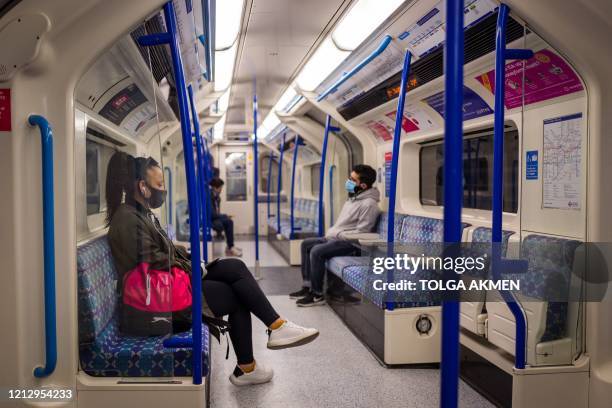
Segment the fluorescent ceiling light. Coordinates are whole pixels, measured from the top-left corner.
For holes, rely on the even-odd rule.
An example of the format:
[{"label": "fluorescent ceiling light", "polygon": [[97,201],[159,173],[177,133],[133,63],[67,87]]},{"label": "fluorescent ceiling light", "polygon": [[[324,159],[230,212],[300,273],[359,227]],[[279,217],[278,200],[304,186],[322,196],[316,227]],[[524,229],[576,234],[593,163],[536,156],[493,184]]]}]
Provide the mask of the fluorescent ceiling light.
[{"label": "fluorescent ceiling light", "polygon": [[218,92],[226,90],[231,85],[237,48],[237,42],[232,47],[224,51],[215,51],[215,65],[214,67],[215,73],[214,91]]},{"label": "fluorescent ceiling light", "polygon": [[243,0],[224,0],[216,2],[215,37],[215,46],[216,50],[222,50],[227,48],[234,44],[237,38],[240,29],[242,13],[244,2]]},{"label": "fluorescent ceiling light", "polygon": [[341,51],[335,46],[330,38],[326,38],[323,42],[304,66],[296,80],[301,89],[308,91],[314,91],[319,84],[351,53],[347,51]]},{"label": "fluorescent ceiling light", "polygon": [[261,125],[258,129],[258,138],[266,139],[268,136],[281,122],[276,114],[272,110],[266,117]]},{"label": "fluorescent ceiling light", "polygon": [[219,99],[218,102],[218,107],[217,112],[226,112],[229,106],[230,92],[228,89]]},{"label": "fluorescent ceiling light", "polygon": [[223,115],[217,122],[214,126],[213,131],[213,136],[214,140],[222,140],[224,137],[224,129],[225,125],[226,115]]},{"label": "fluorescent ceiling light", "polygon": [[342,19],[332,33],[332,37],[337,46],[345,50],[353,50],[374,31],[390,15],[405,1],[403,0],[358,0],[357,2]]},{"label": "fluorescent ceiling light", "polygon": [[273,110],[276,111],[282,111],[297,94],[292,85],[290,85],[285,91],[275,105]]}]

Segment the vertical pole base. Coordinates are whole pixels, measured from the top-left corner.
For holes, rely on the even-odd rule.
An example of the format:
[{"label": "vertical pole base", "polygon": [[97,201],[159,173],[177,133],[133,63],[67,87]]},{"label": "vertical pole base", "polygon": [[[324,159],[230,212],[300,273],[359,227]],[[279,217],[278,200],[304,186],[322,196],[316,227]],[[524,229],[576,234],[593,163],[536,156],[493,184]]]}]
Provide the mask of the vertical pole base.
[{"label": "vertical pole base", "polygon": [[256,281],[262,280],[263,278],[262,274],[261,276],[260,264],[259,260],[256,260],[255,263],[255,271],[254,276]]}]

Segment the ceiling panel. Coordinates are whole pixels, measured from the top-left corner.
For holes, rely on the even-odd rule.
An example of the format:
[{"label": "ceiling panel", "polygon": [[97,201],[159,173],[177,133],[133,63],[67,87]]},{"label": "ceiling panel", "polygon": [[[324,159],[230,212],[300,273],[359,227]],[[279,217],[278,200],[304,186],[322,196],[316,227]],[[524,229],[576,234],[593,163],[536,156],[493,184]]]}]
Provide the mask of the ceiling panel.
[{"label": "ceiling panel", "polygon": [[263,120],[302,65],[304,59],[331,21],[335,19],[339,10],[344,9],[350,0],[253,0],[252,7],[245,13],[249,23],[242,26],[247,29],[243,42],[242,52],[238,56],[227,119],[227,123],[244,123],[251,107],[245,105],[245,99],[249,101],[253,93],[253,79],[256,78],[256,82],[259,110],[259,123]]}]

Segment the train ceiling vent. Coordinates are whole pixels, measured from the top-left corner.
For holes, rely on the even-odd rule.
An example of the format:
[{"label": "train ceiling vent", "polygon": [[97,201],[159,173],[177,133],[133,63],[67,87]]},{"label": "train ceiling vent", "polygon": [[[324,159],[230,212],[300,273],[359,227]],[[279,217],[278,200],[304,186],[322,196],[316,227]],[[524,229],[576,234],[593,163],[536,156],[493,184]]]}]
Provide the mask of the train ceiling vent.
[{"label": "train ceiling vent", "polygon": [[[401,82],[401,71],[354,100],[339,108],[338,111],[345,120],[350,120],[383,104],[395,98]],[[494,51],[497,17],[497,11],[465,31],[465,64],[475,60]],[[411,67],[408,90],[417,88],[443,75],[443,45],[413,63]],[[510,16],[508,22],[505,42],[510,43],[522,37],[524,33],[524,27]]]},{"label": "train ceiling vent", "polygon": [[156,82],[159,84],[164,78],[168,77],[169,83],[174,84],[173,73],[167,44],[148,47],[142,47],[138,42],[138,38],[146,34],[161,33],[166,32],[162,22],[161,14],[157,14],[147,20],[130,33],[131,36],[139,50],[147,66],[149,66],[149,52],[151,61],[151,69]]}]

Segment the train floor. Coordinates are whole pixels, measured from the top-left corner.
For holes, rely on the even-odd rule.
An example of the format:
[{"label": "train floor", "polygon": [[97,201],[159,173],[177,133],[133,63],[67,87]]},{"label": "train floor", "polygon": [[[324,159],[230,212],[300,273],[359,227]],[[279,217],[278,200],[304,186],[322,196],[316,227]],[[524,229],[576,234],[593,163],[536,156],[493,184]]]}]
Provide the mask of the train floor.
[{"label": "train floor", "polygon": [[[274,369],[275,375],[271,383],[248,387],[235,387],[228,380],[236,361],[233,353],[225,360],[226,346],[224,338],[220,344],[213,339],[212,356],[211,408],[250,407],[281,408],[322,407],[338,408],[351,407],[403,407],[433,408],[439,406],[439,370],[435,368],[384,368],[368,350],[349,330],[328,306],[298,308],[286,294],[300,287],[301,279],[299,268],[289,267],[268,243],[262,240],[260,246],[262,279],[259,283],[280,315],[302,325],[318,328],[321,334],[317,340],[303,347],[276,351],[266,349],[266,327],[254,318],[253,339],[256,360]],[[460,407],[494,407],[466,383],[460,382]],[[243,259],[250,268],[254,267],[254,242],[247,238],[236,242],[244,251]],[[214,243],[215,255],[221,256],[224,248],[223,243]]]}]

